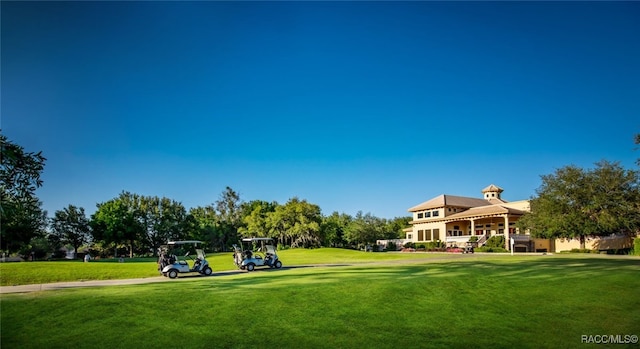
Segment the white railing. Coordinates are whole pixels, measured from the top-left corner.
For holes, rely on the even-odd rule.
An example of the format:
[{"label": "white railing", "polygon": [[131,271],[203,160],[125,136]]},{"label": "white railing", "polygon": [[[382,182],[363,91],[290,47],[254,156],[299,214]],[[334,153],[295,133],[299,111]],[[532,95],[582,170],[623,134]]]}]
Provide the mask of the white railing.
[{"label": "white railing", "polygon": [[479,247],[483,246],[486,242],[488,238],[488,235],[486,234],[484,234],[479,237],[477,241],[477,246]]}]

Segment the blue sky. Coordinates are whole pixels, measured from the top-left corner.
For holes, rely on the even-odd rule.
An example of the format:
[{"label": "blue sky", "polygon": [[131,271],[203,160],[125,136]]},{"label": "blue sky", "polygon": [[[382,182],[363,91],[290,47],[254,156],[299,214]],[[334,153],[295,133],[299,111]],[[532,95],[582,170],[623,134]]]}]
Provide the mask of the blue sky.
[{"label": "blue sky", "polygon": [[284,202],[295,196],[319,205],[325,215],[335,211],[353,214],[360,210],[385,218],[408,215],[406,209],[441,194],[481,197],[480,189],[492,183],[504,188],[503,199],[518,200],[533,196],[542,176],[571,163],[586,168],[605,158],[632,169],[640,151],[634,151],[633,135],[640,132],[640,2],[5,2],[1,4],[1,131],[28,151],[42,151],[48,160],[38,194],[50,215],[72,203],[94,213],[96,204],[118,196],[121,191],[173,198],[189,208],[213,203],[227,185],[240,193],[242,199]]}]

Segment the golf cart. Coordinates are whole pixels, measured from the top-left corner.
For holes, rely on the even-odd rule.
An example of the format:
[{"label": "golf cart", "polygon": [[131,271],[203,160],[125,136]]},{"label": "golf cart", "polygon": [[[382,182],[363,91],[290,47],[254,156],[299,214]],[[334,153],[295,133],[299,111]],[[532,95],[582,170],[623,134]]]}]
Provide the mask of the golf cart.
[{"label": "golf cart", "polygon": [[[213,271],[205,257],[203,249],[198,246],[203,242],[192,240],[186,241],[171,241],[165,246],[160,247],[158,265],[159,263],[159,269],[163,275],[173,279],[178,277],[178,273],[189,273],[196,272],[206,276],[211,275]],[[191,246],[195,247],[196,254],[196,258],[191,257],[189,249]],[[185,253],[181,261],[177,256],[176,258],[176,253],[180,254]],[[190,267],[187,258],[191,259],[193,263],[192,267]]]},{"label": "golf cart", "polygon": [[269,238],[244,238],[241,242],[241,246],[233,245],[235,251],[233,256],[235,265],[242,270],[253,271],[255,267],[267,266],[271,268],[276,268],[278,269],[282,267],[282,263],[279,259],[276,252],[276,245],[273,239]]}]

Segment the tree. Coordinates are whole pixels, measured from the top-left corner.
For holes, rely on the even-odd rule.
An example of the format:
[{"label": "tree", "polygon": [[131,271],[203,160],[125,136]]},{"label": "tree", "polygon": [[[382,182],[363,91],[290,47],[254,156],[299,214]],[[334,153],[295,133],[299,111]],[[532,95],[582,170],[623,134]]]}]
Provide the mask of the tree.
[{"label": "tree", "polygon": [[35,193],[36,189],[42,186],[43,182],[40,177],[46,161],[42,153],[25,152],[22,147],[8,140],[6,136],[0,134],[0,156],[0,219],[1,249],[11,253],[19,250],[28,244],[34,238],[43,236],[47,224],[46,211],[41,210],[41,204]]},{"label": "tree", "polygon": [[90,231],[89,221],[85,215],[84,207],[77,208],[73,205],[70,205],[62,210],[56,211],[51,223],[52,235],[56,236],[58,241],[73,246],[75,259],[77,252],[82,245],[88,242],[91,236]]},{"label": "tree", "polygon": [[140,196],[137,200],[133,201],[134,209],[138,211],[140,219],[146,234],[145,244],[154,254],[160,246],[171,240],[183,240],[188,234],[189,226],[188,221],[187,212],[183,205],[178,202],[165,197],[160,198],[156,196]]},{"label": "tree", "polygon": [[243,219],[242,217],[243,226],[238,229],[242,237],[267,237],[269,229],[268,222],[268,216],[274,212],[279,205],[277,202],[270,202],[258,200],[247,202],[242,204]]},{"label": "tree", "polygon": [[364,214],[360,211],[359,211],[347,227],[344,234],[345,240],[353,246],[359,246],[369,244],[374,244],[376,240],[382,238],[385,224],[384,220],[375,216],[370,213]]},{"label": "tree", "polygon": [[215,207],[212,205],[202,207],[198,206],[189,210],[189,216],[192,217],[194,226],[194,232],[193,237],[197,240],[206,241],[210,246],[212,250],[217,250],[222,251],[223,245],[220,238],[220,232],[217,227],[219,222],[218,216]]},{"label": "tree", "polygon": [[242,224],[241,207],[240,195],[231,188],[227,186],[218,199],[214,204],[217,212],[218,218],[217,230],[218,238],[221,250],[226,250],[227,245],[238,238],[238,230]]},{"label": "tree", "polygon": [[323,243],[324,246],[333,247],[341,247],[345,245],[344,233],[353,218],[347,214],[334,212],[329,216],[323,217],[320,231]]},{"label": "tree", "polygon": [[633,234],[640,228],[640,182],[638,172],[624,169],[617,163],[603,161],[596,164],[596,169],[586,170],[573,166],[568,166],[557,170],[554,174],[542,176],[542,186],[536,190],[537,196],[530,201],[531,212],[524,215],[517,223],[520,228],[530,229],[532,236],[547,238],[579,238],[581,248],[585,248],[585,237],[606,236],[613,234]]},{"label": "tree", "polygon": [[412,217],[408,216],[406,217],[397,217],[391,220],[387,220],[384,228],[382,239],[399,239],[405,237],[404,229],[410,226],[409,222],[412,220]]},{"label": "tree", "polygon": [[128,245],[130,257],[133,257],[133,251],[135,246],[145,239],[146,231],[146,227],[143,225],[140,211],[138,207],[139,196],[128,192],[122,192],[119,197],[97,205],[97,209],[91,218],[91,224],[94,240],[101,240],[108,244],[112,244],[116,246],[124,244]]},{"label": "tree", "polygon": [[278,240],[280,244],[295,247],[311,247],[320,246],[319,232],[322,218],[319,206],[309,203],[305,200],[300,200],[296,196],[283,205],[277,206],[274,211],[267,214],[267,225],[269,229],[269,236]]}]

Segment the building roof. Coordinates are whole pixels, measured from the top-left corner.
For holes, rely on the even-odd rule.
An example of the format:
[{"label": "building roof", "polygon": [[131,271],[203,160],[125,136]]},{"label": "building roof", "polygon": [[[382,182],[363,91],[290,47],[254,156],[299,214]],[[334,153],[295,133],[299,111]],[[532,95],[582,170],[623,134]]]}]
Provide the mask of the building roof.
[{"label": "building roof", "polygon": [[515,215],[522,215],[526,213],[520,210],[496,204],[497,205],[491,205],[479,207],[474,207],[467,210],[444,217],[443,218],[450,220],[460,219],[473,217],[477,216],[498,215],[504,214]]},{"label": "building roof", "polygon": [[491,192],[500,192],[500,193],[504,191],[503,189],[493,184],[490,184],[490,185],[483,189],[482,192],[482,193]]},{"label": "building roof", "polygon": [[408,210],[409,212],[413,212],[447,206],[453,206],[467,208],[491,205],[491,203],[484,199],[449,195],[443,194],[425,202],[413,207]]}]

